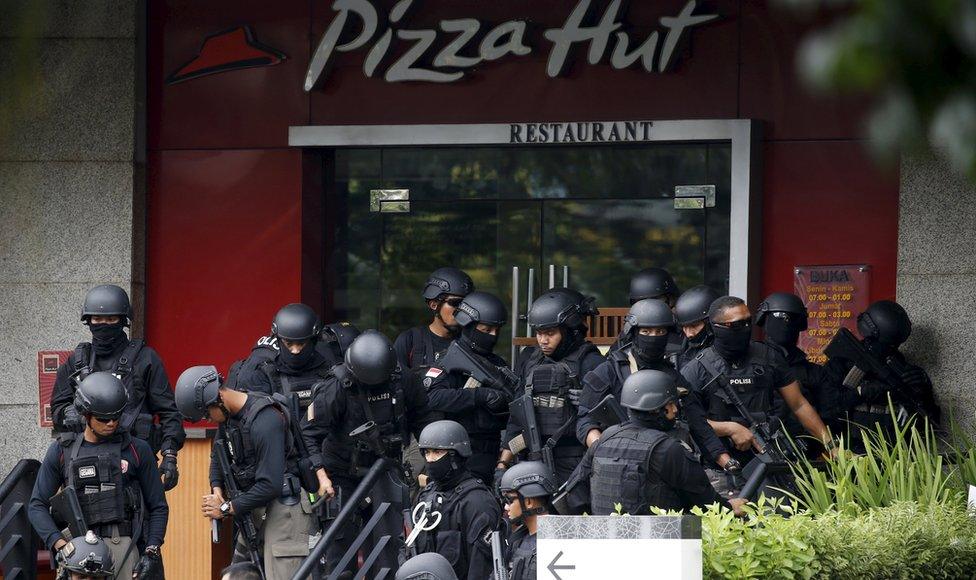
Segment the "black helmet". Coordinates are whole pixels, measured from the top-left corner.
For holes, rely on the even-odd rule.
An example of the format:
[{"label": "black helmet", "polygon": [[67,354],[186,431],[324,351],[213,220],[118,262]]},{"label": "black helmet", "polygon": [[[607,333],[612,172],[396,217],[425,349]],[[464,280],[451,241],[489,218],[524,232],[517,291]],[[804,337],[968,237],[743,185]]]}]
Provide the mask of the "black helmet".
[{"label": "black helmet", "polygon": [[454,317],[458,324],[463,327],[474,326],[480,323],[501,327],[506,323],[507,311],[502,301],[495,296],[486,292],[474,291],[465,297],[454,313]]},{"label": "black helmet", "polygon": [[193,422],[201,420],[206,413],[208,407],[217,403],[219,399],[219,390],[221,383],[221,378],[215,366],[195,366],[187,369],[181,374],[176,383],[174,396],[177,407],[186,420]]},{"label": "black helmet", "polygon": [[528,322],[533,331],[549,329],[561,326],[568,328],[576,328],[584,324],[579,308],[579,301],[569,294],[565,292],[550,291],[534,301],[528,314]]},{"label": "black helmet", "polygon": [[90,414],[98,417],[115,418],[120,418],[128,401],[125,387],[121,380],[110,372],[93,372],[80,382],[75,393],[74,404],[79,413],[83,415]]},{"label": "black helmet", "polygon": [[674,326],[674,316],[671,310],[666,303],[658,299],[643,299],[633,304],[628,313],[624,318],[624,332],[628,333],[637,328],[656,327],[662,327],[669,328]]},{"label": "black helmet", "polygon": [[768,315],[776,312],[792,314],[796,316],[797,323],[796,328],[801,331],[806,330],[808,326],[808,313],[807,309],[800,298],[793,293],[777,292],[771,294],[762,302],[758,305],[756,316],[756,322],[757,326],[763,326]]},{"label": "black helmet", "polygon": [[463,457],[470,457],[472,453],[470,441],[467,431],[460,423],[449,420],[440,420],[429,424],[422,431],[418,440],[419,449],[453,450]]},{"label": "black helmet", "polygon": [[500,482],[500,491],[505,492],[513,491],[526,498],[546,497],[555,494],[558,487],[554,476],[550,469],[542,461],[524,461],[516,464],[505,471]]},{"label": "black helmet", "polygon": [[647,369],[632,374],[625,380],[622,388],[620,405],[631,410],[648,412],[660,409],[670,402],[678,400],[678,392],[673,378],[665,372]]},{"label": "black helmet", "polygon": [[712,302],[721,296],[718,292],[706,285],[700,285],[691,288],[682,293],[677,300],[674,308],[674,312],[677,324],[682,325],[688,325],[705,320],[708,316],[708,311]]},{"label": "black helmet", "polygon": [[351,373],[362,385],[378,385],[388,382],[397,365],[396,355],[390,340],[383,334],[375,330],[367,330],[355,338],[345,353],[345,364]]},{"label": "black helmet", "polygon": [[115,285],[98,285],[87,292],[81,314],[81,321],[86,321],[91,316],[121,316],[127,321],[131,319],[132,314],[130,300],[125,290]]},{"label": "black helmet", "polygon": [[338,346],[338,352],[342,357],[352,343],[361,333],[359,329],[354,325],[348,322],[337,322],[325,326],[322,330],[322,334]]},{"label": "black helmet", "polygon": [[866,339],[872,339],[884,345],[895,347],[900,346],[910,337],[912,326],[909,316],[902,306],[893,301],[883,300],[872,303],[857,319],[857,325],[859,333]]},{"label": "black helmet", "polygon": [[110,549],[94,532],[88,531],[86,535],[73,538],[70,543],[62,548],[63,553],[68,554],[65,560],[61,565],[62,570],[87,576],[98,577],[111,577],[114,573],[114,564]]},{"label": "black helmet", "polygon": [[474,283],[468,274],[459,269],[451,267],[444,267],[436,270],[430,274],[424,288],[422,295],[427,300],[435,299],[445,294],[465,297],[474,290]]},{"label": "black helmet", "polygon": [[313,309],[306,305],[298,303],[292,303],[281,308],[274,317],[271,333],[278,338],[297,341],[305,341],[318,337],[321,329],[320,321]]},{"label": "black helmet", "polygon": [[669,272],[661,268],[647,268],[636,273],[631,279],[629,299],[631,304],[647,298],[659,298],[678,295],[678,288]]},{"label": "black helmet", "polygon": [[457,580],[457,576],[448,560],[438,552],[425,552],[409,559],[399,568],[395,576],[395,580]]},{"label": "black helmet", "polygon": [[574,289],[566,287],[551,288],[549,292],[562,293],[571,297],[578,306],[580,311],[581,316],[586,317],[599,315],[599,310],[596,305],[596,298],[591,296],[586,296],[580,292]]}]

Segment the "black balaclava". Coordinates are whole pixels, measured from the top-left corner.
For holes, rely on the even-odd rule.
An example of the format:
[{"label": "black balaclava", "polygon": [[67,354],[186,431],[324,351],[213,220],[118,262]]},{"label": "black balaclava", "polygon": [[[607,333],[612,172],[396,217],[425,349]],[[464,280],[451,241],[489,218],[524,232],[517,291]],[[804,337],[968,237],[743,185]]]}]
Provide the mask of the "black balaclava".
[{"label": "black balaclava", "polygon": [[97,356],[104,356],[112,353],[128,339],[125,333],[125,322],[121,321],[114,324],[88,324],[92,335],[92,345]]},{"label": "black balaclava", "polygon": [[798,322],[794,321],[787,322],[786,320],[772,316],[767,316],[764,322],[764,329],[765,335],[768,341],[788,349],[796,347],[801,330]]},{"label": "black balaclava", "polygon": [[483,355],[491,355],[498,340],[498,334],[494,335],[477,330],[476,325],[472,324],[466,327],[461,330],[461,336],[468,347],[476,352]]},{"label": "black balaclava", "polygon": [[636,358],[645,363],[652,363],[661,360],[665,354],[669,338],[667,334],[659,336],[649,336],[640,334],[635,328],[632,346],[632,350]]},{"label": "black balaclava", "polygon": [[734,361],[743,359],[748,353],[751,340],[752,328],[749,326],[744,328],[734,329],[727,328],[723,326],[713,325],[713,332],[715,337],[713,347],[718,354],[724,359]]},{"label": "black balaclava", "polygon": [[665,410],[661,409],[657,411],[640,411],[628,409],[629,417],[638,424],[644,427],[666,432],[674,429],[678,418],[668,419]]},{"label": "black balaclava", "polygon": [[287,369],[294,371],[301,371],[308,367],[317,353],[314,341],[308,340],[299,354],[292,354],[290,350],[284,344],[280,344],[279,352],[280,360]]},{"label": "black balaclava", "polygon": [[462,468],[464,463],[458,455],[452,451],[447,451],[449,452],[434,462],[426,461],[426,472],[429,478],[436,483],[442,483],[448,481],[456,475]]},{"label": "black balaclava", "polygon": [[560,325],[559,330],[561,337],[560,343],[550,356],[550,358],[557,361],[572,353],[582,345],[585,340],[586,329],[572,328],[567,328]]},{"label": "black balaclava", "polygon": [[685,339],[689,345],[696,348],[704,345],[712,334],[711,326],[706,320],[705,323],[700,331],[692,337],[685,337]]}]

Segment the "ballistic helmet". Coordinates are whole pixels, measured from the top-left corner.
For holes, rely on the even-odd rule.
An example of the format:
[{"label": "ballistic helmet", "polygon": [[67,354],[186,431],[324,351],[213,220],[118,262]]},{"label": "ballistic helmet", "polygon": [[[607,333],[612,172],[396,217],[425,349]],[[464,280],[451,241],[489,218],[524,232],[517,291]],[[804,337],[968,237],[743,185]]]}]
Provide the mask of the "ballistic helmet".
[{"label": "ballistic helmet", "polygon": [[504,472],[500,484],[500,491],[505,492],[515,492],[526,498],[546,497],[555,494],[558,488],[554,475],[542,461],[525,461],[515,464]]},{"label": "ballistic helmet", "polygon": [[682,293],[677,300],[674,308],[674,312],[677,324],[682,325],[688,325],[703,321],[708,317],[708,310],[713,301],[720,297],[719,293],[710,287],[705,285],[700,285],[691,288]]},{"label": "ballistic helmet", "polygon": [[667,270],[660,268],[647,268],[636,273],[631,279],[629,299],[632,304],[640,300],[651,298],[662,298],[678,295],[678,289],[671,275]]},{"label": "ballistic helmet", "polygon": [[655,411],[664,407],[667,403],[678,400],[679,395],[673,378],[665,372],[647,369],[638,371],[629,376],[623,383],[620,403],[623,407],[637,411]]},{"label": "ballistic helmet", "polygon": [[90,316],[121,316],[126,321],[130,320],[132,315],[130,301],[128,295],[121,287],[114,285],[98,285],[87,292],[83,305],[81,315],[81,321],[86,322]]},{"label": "ballistic helmet", "polygon": [[186,369],[180,376],[177,381],[174,394],[177,407],[186,420],[193,422],[201,420],[207,412],[208,407],[217,403],[219,399],[219,389],[221,385],[221,378],[215,366],[196,366]]},{"label": "ballistic helmet", "polygon": [[75,392],[74,404],[79,413],[83,415],[90,414],[97,417],[112,418],[120,418],[128,401],[124,385],[120,379],[110,372],[93,372],[82,380]]},{"label": "ballistic helmet", "polygon": [[883,300],[872,303],[857,319],[857,325],[859,333],[866,339],[872,339],[887,346],[898,347],[908,339],[912,330],[912,326],[909,316],[902,306],[893,301]]},{"label": "ballistic helmet", "polygon": [[507,311],[501,300],[495,296],[486,292],[475,291],[467,295],[458,307],[454,314],[454,318],[461,327],[475,326],[480,323],[501,327],[506,323]]},{"label": "ballistic helmet", "polygon": [[418,440],[418,449],[423,450],[427,449],[444,450],[452,450],[462,457],[468,458],[472,455],[470,440],[467,432],[461,424],[450,420],[441,420],[429,424],[422,431]]},{"label": "ballistic helmet", "polygon": [[397,366],[397,360],[392,344],[386,336],[375,330],[367,330],[355,338],[345,353],[345,364],[353,376],[361,383],[365,385],[377,385],[382,384],[390,380],[391,375]]},{"label": "ballistic helmet", "polygon": [[528,322],[533,331],[555,328],[561,326],[568,328],[575,328],[584,324],[580,311],[578,300],[568,293],[551,291],[535,299],[528,314]]},{"label": "ballistic helmet", "polygon": [[436,299],[443,295],[454,295],[465,297],[474,290],[474,283],[468,274],[459,269],[451,267],[443,267],[432,272],[428,278],[422,293],[424,299],[429,300]]},{"label": "ballistic helmet", "polygon": [[280,339],[296,341],[306,341],[318,337],[321,329],[319,318],[312,308],[306,305],[298,303],[292,303],[281,308],[275,316],[272,325],[272,335]]},{"label": "ballistic helmet", "polygon": [[763,326],[768,316],[777,313],[783,313],[795,316],[796,323],[794,326],[797,330],[802,331],[806,330],[808,326],[808,313],[807,309],[800,298],[793,293],[777,292],[771,294],[762,302],[758,305],[756,316],[756,322],[757,326]]},{"label": "ballistic helmet", "polygon": [[114,562],[107,544],[92,531],[88,531],[85,536],[78,536],[61,549],[67,556],[61,565],[61,569],[69,572],[93,577],[106,578],[113,576]]},{"label": "ballistic helmet", "polygon": [[457,580],[457,577],[451,565],[445,557],[436,552],[425,552],[409,559],[400,567],[395,576],[395,580]]}]

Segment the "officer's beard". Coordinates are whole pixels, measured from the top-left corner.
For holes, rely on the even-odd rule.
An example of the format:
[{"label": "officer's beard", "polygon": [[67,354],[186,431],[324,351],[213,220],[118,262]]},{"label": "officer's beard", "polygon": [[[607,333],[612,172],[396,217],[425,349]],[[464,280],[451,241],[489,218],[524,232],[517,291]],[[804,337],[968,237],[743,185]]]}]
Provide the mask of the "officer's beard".
[{"label": "officer's beard", "polygon": [[97,356],[104,356],[112,353],[127,340],[124,321],[112,324],[90,324],[89,328],[92,334],[92,345]]}]

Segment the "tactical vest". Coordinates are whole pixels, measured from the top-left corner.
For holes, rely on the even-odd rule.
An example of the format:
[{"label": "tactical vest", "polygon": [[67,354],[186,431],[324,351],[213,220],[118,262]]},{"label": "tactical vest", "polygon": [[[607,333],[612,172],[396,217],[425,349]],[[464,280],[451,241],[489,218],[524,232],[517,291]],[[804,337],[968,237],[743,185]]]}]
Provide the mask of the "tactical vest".
[{"label": "tactical vest", "polygon": [[752,342],[750,348],[749,355],[745,362],[736,368],[722,359],[713,348],[704,349],[696,359],[703,365],[711,379],[723,375],[707,389],[707,418],[716,421],[735,421],[747,426],[751,423],[750,418],[742,417],[723,388],[716,382],[723,381],[732,387],[750,412],[757,415],[769,413],[772,408],[774,388],[771,373],[767,372],[772,359],[773,348],[764,343]]},{"label": "tactical vest", "polygon": [[[159,450],[163,433],[155,425],[153,415],[144,411],[146,390],[143,376],[134,372],[133,366],[144,345],[144,341],[139,339],[131,339],[113,366],[110,372],[122,381],[126,391],[127,403],[120,421],[120,428],[135,437],[147,441],[154,452]],[[96,358],[91,342],[83,342],[78,345],[70,358],[74,371],[71,377],[74,383],[74,388],[93,371]]]},{"label": "tactical vest", "polygon": [[[124,432],[114,440],[95,445],[84,445],[84,435],[76,434],[72,437],[62,437],[62,477],[65,484],[75,489],[87,525],[99,535],[109,537],[113,535],[112,525],[118,526],[118,535],[131,537],[140,531],[142,508],[141,488],[133,475],[127,477],[126,473],[135,473],[140,459],[129,435]],[[130,448],[137,462],[135,466],[123,464],[122,449]]]},{"label": "tactical vest", "polygon": [[592,474],[590,482],[592,514],[597,515],[608,515],[616,512],[614,504],[621,503],[624,512],[633,515],[649,515],[651,506],[667,509],[680,509],[684,506],[676,493],[653,472],[649,470],[651,456],[656,448],[669,439],[669,435],[663,432],[642,427],[630,422],[608,428],[597,443],[593,453]]},{"label": "tactical vest", "polygon": [[534,535],[529,535],[527,531],[523,527],[513,538],[512,548],[509,555],[510,569],[509,576],[510,580],[535,580],[537,576],[537,543]]},{"label": "tactical vest", "polygon": [[411,368],[425,367],[435,365],[444,351],[435,349],[430,331],[424,327],[414,327],[409,330],[411,338],[411,349],[408,354],[408,363]]},{"label": "tactical vest", "polygon": [[545,357],[540,349],[535,349],[526,364],[525,389],[532,396],[537,422],[541,435],[546,438],[566,431],[565,426],[575,417],[577,410],[569,401],[567,397],[569,389],[581,389],[581,362],[590,353],[599,350],[591,343],[585,342],[578,348],[557,362]]},{"label": "tactical vest", "polygon": [[419,553],[436,552],[444,556],[455,570],[467,571],[469,564],[467,555],[468,545],[466,530],[462,529],[460,504],[464,498],[472,492],[480,489],[490,495],[490,490],[479,480],[471,476],[456,484],[454,488],[447,490],[437,490],[431,485],[421,491],[418,500],[427,503],[431,512],[441,512],[442,521],[434,530],[421,532],[418,536],[416,544]]},{"label": "tactical vest", "polygon": [[330,365],[326,362],[317,367],[298,376],[289,375],[281,372],[275,365],[275,360],[271,359],[261,364],[260,369],[268,378],[271,384],[273,392],[277,392],[289,396],[294,393],[298,395],[299,405],[302,411],[306,411],[312,400],[312,387],[329,376],[331,370]]},{"label": "tactical vest", "polygon": [[227,422],[221,425],[230,456],[232,474],[240,489],[244,492],[254,485],[257,465],[257,456],[251,431],[255,417],[266,407],[273,407],[276,412],[280,414],[283,422],[282,428],[286,435],[285,445],[286,453],[286,472],[292,473],[298,458],[293,436],[287,424],[291,419],[287,410],[281,404],[265,394],[249,392],[247,397],[254,400],[247,412],[239,421]]}]

